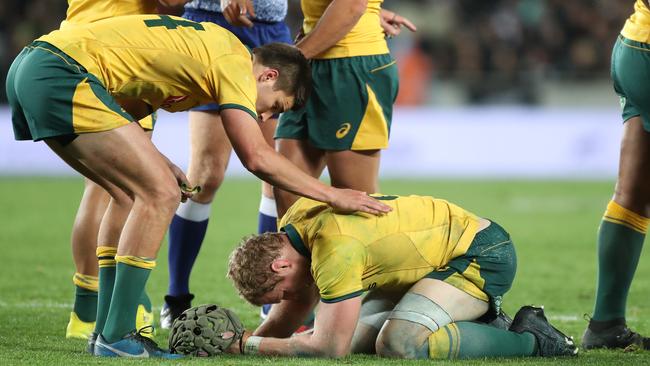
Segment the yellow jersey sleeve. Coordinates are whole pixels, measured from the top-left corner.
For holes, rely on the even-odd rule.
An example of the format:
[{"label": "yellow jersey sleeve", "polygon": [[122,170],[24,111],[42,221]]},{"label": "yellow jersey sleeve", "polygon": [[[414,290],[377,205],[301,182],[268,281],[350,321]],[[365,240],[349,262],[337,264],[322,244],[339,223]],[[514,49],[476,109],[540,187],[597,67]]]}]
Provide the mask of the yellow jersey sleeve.
[{"label": "yellow jersey sleeve", "polygon": [[316,239],[312,246],[312,260],[311,269],[315,283],[319,289],[321,300],[326,303],[333,303],[359,296],[364,292],[362,279],[365,268],[366,256],[367,252],[364,244],[352,237],[343,235],[329,235]]},{"label": "yellow jersey sleeve", "polygon": [[643,0],[636,0],[634,7],[634,12],[627,20],[620,34],[631,40],[644,43],[650,43],[650,10],[645,4]]},{"label": "yellow jersey sleeve", "polygon": [[256,83],[252,73],[252,63],[249,57],[238,54],[231,54],[220,58],[214,61],[207,76],[207,84],[212,87],[211,93],[215,102],[219,105],[219,110],[228,109],[239,109],[244,111],[251,115],[254,119],[257,119],[255,104],[257,93]]}]

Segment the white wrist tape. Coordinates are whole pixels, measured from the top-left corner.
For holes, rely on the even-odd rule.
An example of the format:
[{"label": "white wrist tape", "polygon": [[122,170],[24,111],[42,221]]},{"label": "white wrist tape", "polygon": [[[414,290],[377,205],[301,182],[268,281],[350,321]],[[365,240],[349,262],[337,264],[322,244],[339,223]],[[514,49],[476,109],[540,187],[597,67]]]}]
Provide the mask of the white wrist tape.
[{"label": "white wrist tape", "polygon": [[255,355],[259,353],[259,348],[263,337],[257,336],[249,336],[245,343],[244,350],[244,354]]}]

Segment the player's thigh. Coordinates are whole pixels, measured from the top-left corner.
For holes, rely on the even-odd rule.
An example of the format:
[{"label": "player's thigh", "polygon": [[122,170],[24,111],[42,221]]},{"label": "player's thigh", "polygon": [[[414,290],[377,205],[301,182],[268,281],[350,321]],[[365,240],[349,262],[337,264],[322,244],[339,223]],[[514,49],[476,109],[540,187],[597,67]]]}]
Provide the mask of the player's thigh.
[{"label": "player's thigh", "polygon": [[618,179],[616,186],[614,200],[622,206],[649,218],[650,216],[650,133],[644,129],[641,116],[631,117],[625,124],[623,136],[621,144]]},{"label": "player's thigh", "polygon": [[188,178],[192,184],[202,186],[202,191],[197,198],[204,196],[211,200],[215,192],[222,182],[231,153],[232,147],[226,134],[218,111],[214,110],[207,110],[203,111],[191,111],[189,114],[190,136],[190,160],[188,172]]},{"label": "player's thigh", "polygon": [[413,358],[426,358],[427,342],[429,336],[443,327],[455,321],[474,320],[478,318],[488,310],[488,303],[473,297],[467,293],[441,280],[425,278],[417,282],[404,296],[395,307],[388,317],[378,336],[376,344],[377,351],[380,355]]},{"label": "player's thigh", "polygon": [[619,36],[612,53],[612,77],[615,90],[621,99],[622,117],[625,122],[620,154],[619,175],[614,199],[623,206],[645,216],[650,216],[650,187],[647,183],[650,175],[650,83],[640,83],[639,80],[650,80],[650,44],[633,41]]},{"label": "player's thigh", "polygon": [[[324,156],[322,151],[311,146],[309,142],[304,140],[279,138],[281,139],[276,139],[276,150],[304,172],[316,178],[320,176],[325,166]],[[278,218],[281,218],[285,211],[299,198],[291,193],[274,187],[273,191],[276,201],[278,212]]]},{"label": "player's thigh", "polygon": [[373,290],[366,295],[363,300],[358,323],[352,339],[351,352],[355,353],[374,354],[376,340],[380,330],[403,293],[390,293],[379,290]]},{"label": "player's thigh", "polygon": [[379,191],[378,182],[378,178],[381,154],[381,150],[369,150],[357,151],[347,150],[345,151],[328,151],[326,154],[326,162],[332,185],[339,188],[347,188],[359,190],[369,193],[374,193]]},{"label": "player's thigh", "polygon": [[[82,134],[69,144],[63,148],[68,154],[78,161],[89,167],[99,176],[117,186],[132,197],[147,200],[151,203],[165,206],[179,198],[179,191],[174,177],[166,162],[142,129],[136,122],[111,130],[98,133]],[[114,148],[119,145],[119,149]]]}]

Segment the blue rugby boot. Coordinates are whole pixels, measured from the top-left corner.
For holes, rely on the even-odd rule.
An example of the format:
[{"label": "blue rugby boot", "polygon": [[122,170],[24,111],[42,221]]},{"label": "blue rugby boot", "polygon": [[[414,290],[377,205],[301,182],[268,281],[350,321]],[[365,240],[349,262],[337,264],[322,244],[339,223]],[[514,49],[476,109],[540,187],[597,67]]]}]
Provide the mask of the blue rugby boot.
[{"label": "blue rugby boot", "polygon": [[182,355],[177,354],[173,354],[166,350],[162,349],[152,340],[146,337],[141,334],[143,329],[130,333],[122,338],[122,339],[112,343],[108,343],[101,334],[98,336],[94,347],[94,356],[113,357],[146,358],[154,358],[177,359],[182,358]]}]

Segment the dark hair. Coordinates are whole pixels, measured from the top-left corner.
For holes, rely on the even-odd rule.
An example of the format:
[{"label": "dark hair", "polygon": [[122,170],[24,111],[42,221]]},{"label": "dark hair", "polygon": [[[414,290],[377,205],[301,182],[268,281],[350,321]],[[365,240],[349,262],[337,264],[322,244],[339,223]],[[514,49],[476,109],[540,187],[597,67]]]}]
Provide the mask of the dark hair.
[{"label": "dark hair", "polygon": [[297,110],[301,108],[305,105],[311,91],[312,86],[311,69],[309,63],[300,50],[293,46],[286,44],[277,42],[264,45],[252,50],[259,63],[267,67],[278,70],[279,74],[274,89],[283,91],[289,95],[294,96],[294,104],[291,110]]}]

